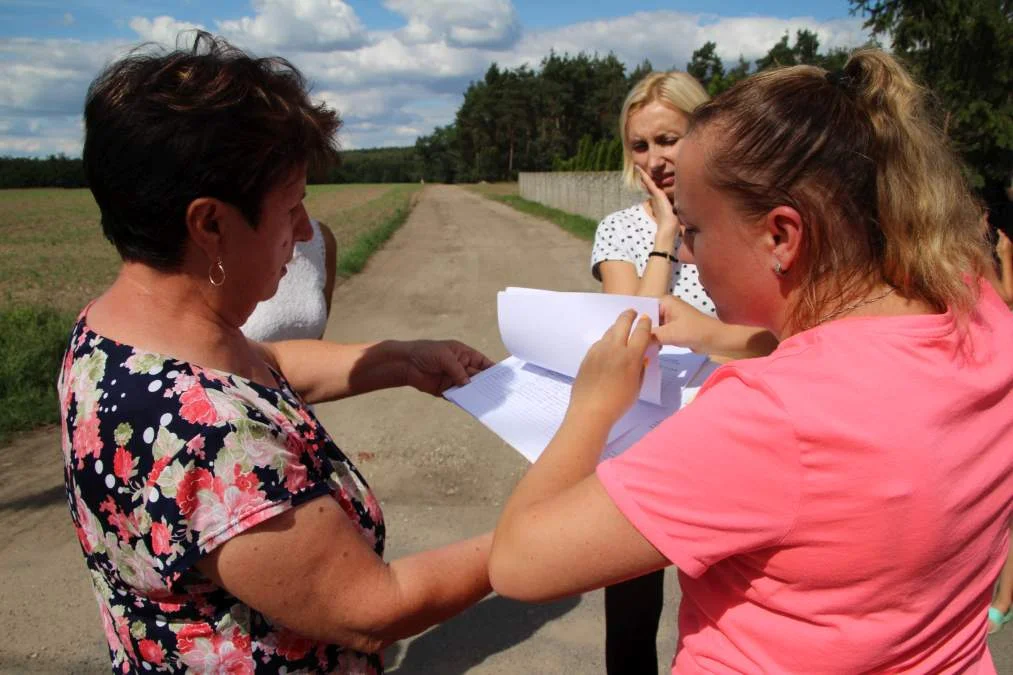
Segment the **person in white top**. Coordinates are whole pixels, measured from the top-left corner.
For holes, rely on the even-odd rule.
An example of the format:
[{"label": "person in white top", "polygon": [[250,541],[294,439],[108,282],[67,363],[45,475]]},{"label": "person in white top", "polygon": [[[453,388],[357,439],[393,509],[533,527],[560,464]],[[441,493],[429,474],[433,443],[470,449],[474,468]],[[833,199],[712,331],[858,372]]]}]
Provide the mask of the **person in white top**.
[{"label": "person in white top", "polygon": [[[673,209],[675,148],[688,129],[689,113],[710,98],[694,77],[682,72],[652,72],[639,81],[628,94],[620,115],[619,129],[624,151],[623,177],[628,187],[645,190],[649,197],[643,202],[606,216],[598,225],[591,257],[591,271],[606,293],[662,297],[662,321],[666,326],[666,343],[677,344],[721,360],[769,354],[778,344],[771,333],[758,328],[725,324],[718,320],[713,302],[699,281],[696,266],[679,261],[673,253],[681,247],[680,224]],[[609,675],[655,675],[657,671],[656,637],[663,600],[663,570],[605,588],[606,628],[606,668]]]},{"label": "person in white top", "polygon": [[286,272],[279,284],[276,294],[266,301],[260,302],[240,330],[249,338],[261,342],[268,342],[296,339],[319,339],[323,336],[329,314],[335,279],[336,255],[336,242],[333,234],[326,224],[310,219],[313,232],[312,240],[296,242],[291,260],[286,266]]},{"label": "person in white top", "polygon": [[620,115],[619,126],[624,152],[623,179],[629,187],[643,189],[649,196],[644,202],[606,216],[597,228],[591,259],[591,271],[606,293],[663,297],[662,312],[668,339],[677,344],[722,360],[767,355],[777,344],[770,333],[757,328],[724,324],[716,316],[713,303],[699,281],[695,265],[680,262],[675,255],[681,240],[679,223],[673,209],[675,148],[688,129],[688,113],[710,98],[700,84],[686,72],[651,72],[635,85],[628,95]]}]

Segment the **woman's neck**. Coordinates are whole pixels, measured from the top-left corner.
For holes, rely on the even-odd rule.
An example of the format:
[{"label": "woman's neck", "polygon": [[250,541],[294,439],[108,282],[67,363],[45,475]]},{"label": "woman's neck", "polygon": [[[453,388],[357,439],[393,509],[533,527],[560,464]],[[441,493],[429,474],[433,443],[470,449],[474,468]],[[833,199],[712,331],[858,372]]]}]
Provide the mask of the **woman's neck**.
[{"label": "woman's neck", "polygon": [[144,350],[166,355],[207,367],[234,373],[252,379],[256,369],[256,360],[251,360],[252,350],[239,328],[215,302],[214,289],[210,289],[186,272],[162,272],[147,265],[125,262],[117,278],[110,287],[89,309],[87,320],[89,328],[103,336]]},{"label": "woman's neck", "polygon": [[[791,324],[791,312],[785,312],[781,320],[782,327],[779,339],[784,339],[799,332],[848,318],[886,317],[938,314],[937,310],[923,301],[902,296],[895,288],[883,282],[871,283],[864,291],[826,303],[817,316],[812,317],[808,325],[794,328]],[[792,305],[799,300],[796,292],[790,300]]]}]

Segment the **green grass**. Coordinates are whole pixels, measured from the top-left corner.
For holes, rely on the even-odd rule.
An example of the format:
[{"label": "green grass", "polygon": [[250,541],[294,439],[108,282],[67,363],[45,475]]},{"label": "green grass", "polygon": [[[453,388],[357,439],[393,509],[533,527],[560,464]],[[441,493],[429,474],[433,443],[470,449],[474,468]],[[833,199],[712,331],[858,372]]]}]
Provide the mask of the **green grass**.
[{"label": "green grass", "polygon": [[[75,316],[87,302],[101,294],[113,280],[120,266],[118,254],[102,235],[98,209],[88,190],[37,189],[33,190],[0,190],[0,307],[0,446],[7,442],[15,432],[28,430],[59,420],[55,388],[61,358]],[[336,237],[339,274],[347,277],[361,270],[371,254],[385,242],[407,218],[420,185],[310,185],[305,205],[312,216],[328,223]]]},{"label": "green grass", "polygon": [[337,274],[343,276],[350,276],[361,271],[372,254],[397,231],[406,220],[412,208],[412,197],[415,192],[405,189],[393,197],[397,202],[392,211],[380,222],[374,227],[361,233],[349,246],[339,253],[337,263]]},{"label": "green grass", "polygon": [[12,433],[59,421],[59,411],[56,392],[56,381],[62,357],[75,316],[71,313],[59,312],[53,309],[27,306],[12,306],[0,310],[0,401],[0,444],[6,442]]},{"label": "green grass", "polygon": [[517,210],[552,222],[571,233],[585,240],[593,241],[598,222],[585,217],[570,213],[527,200],[519,196],[507,194],[505,195],[487,194],[486,197],[506,204]]}]

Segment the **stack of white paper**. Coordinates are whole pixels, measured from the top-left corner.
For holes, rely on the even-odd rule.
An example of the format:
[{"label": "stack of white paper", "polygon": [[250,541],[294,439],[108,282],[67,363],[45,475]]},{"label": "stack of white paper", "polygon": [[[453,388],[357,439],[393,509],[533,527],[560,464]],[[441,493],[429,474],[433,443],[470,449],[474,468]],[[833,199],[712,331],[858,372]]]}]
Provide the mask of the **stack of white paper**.
[{"label": "stack of white paper", "polygon": [[[531,461],[536,460],[560,427],[568,406],[572,382],[587,351],[615,321],[619,314],[632,308],[658,322],[659,304],[656,298],[585,293],[570,293],[510,288],[498,295],[499,326],[504,344],[513,355],[474,377],[469,385],[448,389],[444,395],[480,421]],[[655,426],[690,401],[706,377],[717,366],[706,358],[682,349],[652,347],[639,400],[612,428],[604,456],[611,456],[624,450]]]}]

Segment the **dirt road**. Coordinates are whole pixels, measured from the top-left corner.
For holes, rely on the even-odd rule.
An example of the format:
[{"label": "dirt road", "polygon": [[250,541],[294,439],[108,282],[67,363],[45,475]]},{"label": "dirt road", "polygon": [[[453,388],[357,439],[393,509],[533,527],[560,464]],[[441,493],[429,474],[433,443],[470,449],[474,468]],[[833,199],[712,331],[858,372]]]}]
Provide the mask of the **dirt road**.
[{"label": "dirt road", "polygon": [[[495,360],[505,356],[496,325],[495,293],[508,285],[570,290],[596,290],[587,267],[590,245],[549,224],[455,187],[429,186],[407,223],[361,274],[337,287],[327,337],[341,342],[386,338],[457,337],[483,350]],[[507,495],[527,465],[522,458],[464,413],[444,401],[406,390],[395,390],[317,407],[324,424],[347,453],[355,459],[382,501],[388,523],[389,559],[491,529]],[[64,500],[57,432],[50,430],[24,436],[0,455],[0,672],[93,673],[110,672],[97,612]],[[388,651],[388,670],[400,674],[602,673],[602,595],[598,591],[580,599],[531,607],[492,597],[455,619]],[[674,649],[677,588],[671,573],[666,580],[669,601],[663,617],[659,650],[663,673]],[[999,673],[1013,673],[1013,641],[1008,632],[992,643]]]}]

